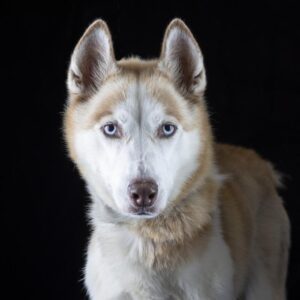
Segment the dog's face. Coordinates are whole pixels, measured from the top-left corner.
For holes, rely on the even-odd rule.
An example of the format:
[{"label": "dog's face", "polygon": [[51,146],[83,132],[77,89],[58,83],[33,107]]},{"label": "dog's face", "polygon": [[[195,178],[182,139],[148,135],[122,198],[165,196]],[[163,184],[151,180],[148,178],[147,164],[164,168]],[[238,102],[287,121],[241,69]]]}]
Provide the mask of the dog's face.
[{"label": "dog's face", "polygon": [[199,157],[204,146],[205,138],[201,124],[201,98],[206,84],[202,56],[198,46],[187,27],[180,20],[175,20],[169,26],[165,35],[161,57],[156,61],[142,61],[138,59],[131,59],[115,62],[110,35],[106,24],[102,21],[97,21],[90,26],[74,50],[69,71],[68,84],[70,97],[65,119],[65,132],[71,156],[78,166],[96,201],[102,201],[111,208],[124,215],[132,217],[149,218],[157,216],[178,196],[183,187],[192,176],[199,166]]}]

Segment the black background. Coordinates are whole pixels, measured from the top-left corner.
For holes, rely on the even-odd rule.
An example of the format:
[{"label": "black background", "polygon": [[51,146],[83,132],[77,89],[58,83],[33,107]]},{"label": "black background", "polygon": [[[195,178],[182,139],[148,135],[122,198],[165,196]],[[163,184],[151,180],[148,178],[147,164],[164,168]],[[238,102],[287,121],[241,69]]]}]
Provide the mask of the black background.
[{"label": "black background", "polygon": [[286,189],[281,191],[291,220],[293,237],[288,284],[289,299],[300,299],[297,284],[300,278],[300,266],[297,254],[300,250],[299,228],[300,224],[298,187],[300,162],[299,151],[298,103],[300,99],[299,71],[300,51],[296,44],[299,40],[299,28],[296,1],[238,1],[234,4],[227,1],[182,1],[177,3],[118,1],[98,1],[94,3],[72,1],[56,7],[40,3],[41,7],[3,4],[1,20],[1,115],[2,126],[1,145],[6,154],[2,155],[3,165],[8,165],[8,171],[2,170],[4,192],[1,203],[2,244],[5,284],[0,294],[11,293],[6,299],[57,299],[68,300],[85,299],[83,285],[81,281],[85,252],[89,231],[85,214],[88,201],[83,182],[67,157],[62,137],[62,114],[66,97],[65,79],[70,55],[74,46],[86,27],[99,16],[107,21],[112,33],[117,59],[134,54],[147,58],[158,57],[164,29],[173,17],[181,17],[189,26],[198,40],[204,54],[208,79],[207,100],[216,137],[221,141],[254,148],[265,157],[271,160],[285,176]]}]

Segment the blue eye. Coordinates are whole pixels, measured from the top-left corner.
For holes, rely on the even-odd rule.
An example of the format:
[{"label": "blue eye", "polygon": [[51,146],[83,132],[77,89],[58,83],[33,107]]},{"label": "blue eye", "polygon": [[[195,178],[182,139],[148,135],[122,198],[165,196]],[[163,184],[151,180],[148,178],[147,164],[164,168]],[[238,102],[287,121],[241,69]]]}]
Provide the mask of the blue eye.
[{"label": "blue eye", "polygon": [[170,123],[166,123],[162,125],[161,126],[158,131],[158,136],[161,138],[166,138],[170,137],[174,135],[177,129],[178,128],[174,125]]},{"label": "blue eye", "polygon": [[117,124],[113,123],[108,123],[102,127],[102,130],[105,136],[110,137],[116,138],[120,138],[121,136],[121,131]]}]

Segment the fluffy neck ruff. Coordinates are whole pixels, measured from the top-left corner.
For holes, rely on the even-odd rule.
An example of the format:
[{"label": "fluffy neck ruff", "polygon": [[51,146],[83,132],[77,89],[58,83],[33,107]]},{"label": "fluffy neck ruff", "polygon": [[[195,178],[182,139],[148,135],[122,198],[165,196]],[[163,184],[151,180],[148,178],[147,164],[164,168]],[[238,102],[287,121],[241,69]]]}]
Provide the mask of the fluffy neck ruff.
[{"label": "fluffy neck ruff", "polygon": [[176,203],[164,213],[153,219],[147,219],[141,220],[124,218],[108,207],[103,205],[99,205],[99,201],[93,201],[93,205],[91,212],[92,225],[97,233],[97,227],[102,224],[107,223],[115,225],[114,228],[120,226],[131,234],[137,242],[132,243],[136,250],[135,261],[142,265],[149,270],[154,270],[160,272],[164,270],[170,270],[174,269],[192,255],[195,250],[199,251],[198,256],[206,247],[212,230],[214,218],[217,213],[217,198],[220,182],[217,178],[207,178],[203,183],[201,188],[197,189],[187,197]]},{"label": "fluffy neck ruff", "polygon": [[195,248],[200,251],[204,250],[208,242],[212,228],[213,220],[217,211],[217,192],[220,184],[208,178],[202,188],[180,202],[172,208],[169,212],[154,219],[150,219],[130,224],[130,229],[145,241],[145,245],[151,245],[150,249],[145,248],[143,260],[147,266],[157,270],[166,269],[173,269],[187,258],[191,256]]}]

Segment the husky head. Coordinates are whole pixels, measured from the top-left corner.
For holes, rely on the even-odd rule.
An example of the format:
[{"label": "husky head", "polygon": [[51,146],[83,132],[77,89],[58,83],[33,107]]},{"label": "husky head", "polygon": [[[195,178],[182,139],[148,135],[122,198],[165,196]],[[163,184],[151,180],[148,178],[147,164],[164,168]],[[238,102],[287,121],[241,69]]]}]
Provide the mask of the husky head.
[{"label": "husky head", "polygon": [[166,31],[159,59],[149,61],[133,58],[116,61],[114,56],[110,32],[105,22],[97,20],[88,28],[78,43],[72,55],[67,82],[69,93],[69,99],[65,115],[65,135],[70,155],[85,180],[94,201],[102,203],[120,215],[132,218],[153,218],[165,212],[197,187],[195,183],[201,181],[210,164],[209,148],[211,141],[210,130],[203,95],[206,84],[206,79],[202,54],[198,45],[190,31],[181,20],[176,19],[171,22]]}]

